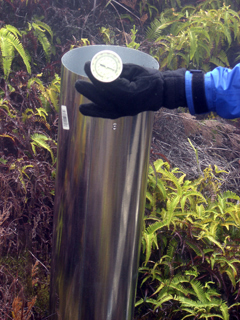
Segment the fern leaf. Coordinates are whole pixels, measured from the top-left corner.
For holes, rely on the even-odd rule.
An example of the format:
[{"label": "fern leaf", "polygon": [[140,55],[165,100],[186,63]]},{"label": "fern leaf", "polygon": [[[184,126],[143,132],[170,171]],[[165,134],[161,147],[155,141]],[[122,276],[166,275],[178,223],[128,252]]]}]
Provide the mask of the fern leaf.
[{"label": "fern leaf", "polygon": [[9,101],[4,99],[0,99],[0,108],[6,110],[7,113],[9,117],[14,118],[16,117],[16,111],[13,107],[12,109],[12,106]]},{"label": "fern leaf", "polygon": [[189,240],[185,240],[187,245],[195,252],[197,256],[202,257],[200,256],[204,256],[204,254],[200,246],[198,246],[194,243],[190,242]]},{"label": "fern leaf", "polygon": [[60,92],[61,78],[56,74],[50,85],[46,90],[49,97],[55,109],[56,110],[58,111],[59,98]]},{"label": "fern leaf", "polygon": [[51,50],[51,45],[48,39],[44,33],[38,29],[36,29],[35,28],[34,33],[40,43],[42,47],[47,60],[49,61],[50,60]]},{"label": "fern leaf", "polygon": [[177,194],[171,201],[170,198],[167,202],[167,214],[166,223],[169,228],[170,224],[170,223],[174,222],[173,221],[174,212],[179,202],[180,198]]},{"label": "fern leaf", "polygon": [[40,117],[44,118],[45,121],[46,119],[46,117],[48,114],[45,109],[44,109],[40,107],[41,108],[36,108],[37,112],[37,113]]},{"label": "fern leaf", "polygon": [[161,309],[163,304],[163,303],[167,302],[173,299],[173,296],[170,294],[165,293],[165,295],[164,296],[160,298],[158,297],[157,303],[156,304],[154,308],[154,310],[155,310],[160,307]]},{"label": "fern leaf", "polygon": [[14,47],[10,41],[9,42],[8,37],[10,40],[10,34],[7,30],[1,29],[0,32],[0,46],[2,58],[2,65],[4,74],[6,78],[8,78],[11,68],[12,63],[14,56]]},{"label": "fern leaf", "polygon": [[223,31],[226,38],[228,42],[229,47],[230,46],[232,42],[231,34],[229,28],[223,28]]},{"label": "fern leaf", "polygon": [[157,183],[157,187],[160,192],[162,196],[163,200],[166,200],[167,196],[167,192],[163,183],[162,180],[158,179]]},{"label": "fern leaf", "polygon": [[167,223],[162,221],[159,221],[149,226],[146,230],[148,234],[151,234],[165,227],[166,225],[167,227]]},{"label": "fern leaf", "polygon": [[188,314],[184,316],[181,320],[187,319],[187,318],[191,317],[195,317],[196,313],[195,311],[189,308],[182,308],[183,311],[188,312]]},{"label": "fern leaf", "polygon": [[[207,203],[206,199],[204,197],[200,192],[194,191],[191,191],[184,193],[184,195],[181,200],[181,208],[184,213],[185,207],[185,205],[187,200],[191,201],[191,197],[195,196],[202,199],[201,203],[202,202]],[[198,205],[198,209],[204,210],[204,207],[199,208],[199,207]],[[195,203],[196,205],[196,202]],[[199,212],[200,214],[200,211]]]},{"label": "fern leaf", "polygon": [[45,141],[52,140],[46,136],[42,134],[38,134],[36,133],[32,135],[31,138],[33,141],[32,143],[31,141],[32,148],[34,153],[36,154],[36,151],[35,146],[41,147],[45,149],[50,153],[52,160],[53,164],[55,161],[54,156],[52,151],[50,147]]},{"label": "fern leaf", "polygon": [[240,201],[240,197],[235,193],[231,191],[225,191],[222,195],[222,197],[223,199],[228,200],[228,199]]},{"label": "fern leaf", "polygon": [[155,161],[154,164],[155,169],[157,173],[161,173],[165,170],[162,168],[165,164],[164,161],[162,159],[159,159]]},{"label": "fern leaf", "polygon": [[217,241],[214,237],[208,234],[204,235],[204,238],[208,239],[208,240],[216,245],[222,250],[223,254],[225,254],[225,252],[224,248],[221,244],[221,243]]},{"label": "fern leaf", "polygon": [[140,300],[136,301],[135,306],[135,308],[142,304],[144,301],[145,300],[141,298]]},{"label": "fern leaf", "polygon": [[[195,301],[191,299],[180,296],[176,297],[176,299],[182,303],[183,307],[200,308],[216,308],[220,307],[221,303],[221,300],[211,299],[213,300],[209,302],[209,301],[203,303],[200,301]],[[219,317],[221,317],[220,315]]]},{"label": "fern leaf", "polygon": [[197,49],[197,41],[196,34],[190,30],[189,31],[189,38],[190,42],[189,47],[190,45],[190,60],[192,60],[194,56]]},{"label": "fern leaf", "polygon": [[205,295],[202,284],[199,281],[195,280],[191,280],[193,281],[190,281],[190,283],[196,295],[197,299],[203,303],[207,303],[208,301],[205,296]]},{"label": "fern leaf", "polygon": [[174,256],[176,252],[176,249],[178,245],[178,242],[173,238],[168,245],[167,249],[167,253],[168,259],[170,262],[172,261]]},{"label": "fern leaf", "polygon": [[14,49],[19,53],[22,58],[27,69],[28,73],[31,73],[31,69],[29,61],[29,58],[24,49],[18,38],[12,33],[7,29],[3,27],[3,28],[0,29],[0,47],[2,55],[2,63],[5,77],[7,78],[9,75],[11,68],[12,61],[14,57]]},{"label": "fern leaf", "polygon": [[21,37],[21,34],[17,28],[11,25],[8,25],[8,24],[3,27],[5,28],[13,34],[14,34],[16,38]]},{"label": "fern leaf", "polygon": [[220,309],[222,313],[223,317],[224,320],[229,320],[229,316],[228,307],[226,303],[225,302],[221,304]]},{"label": "fern leaf", "polygon": [[45,32],[45,30],[50,34],[51,38],[52,41],[53,39],[53,33],[50,27],[50,26],[43,22],[39,20],[35,19],[35,22],[33,24],[35,28],[41,30],[43,32]]},{"label": "fern leaf", "polygon": [[143,234],[143,239],[145,243],[144,245],[145,253],[146,251],[145,258],[145,262],[144,262],[146,265],[149,260],[152,252],[152,249],[154,245],[158,248],[157,238],[157,235],[152,233],[150,234],[149,234],[145,232]]},{"label": "fern leaf", "polygon": [[236,285],[236,283],[234,275],[231,269],[229,268],[225,270],[225,272],[228,276],[231,282],[234,289],[235,289]]},{"label": "fern leaf", "polygon": [[217,66],[223,66],[224,67],[225,66],[223,62],[222,64],[222,62],[219,58],[212,56],[211,57],[209,61],[211,63]]},{"label": "fern leaf", "polygon": [[172,24],[174,22],[170,21],[165,21],[157,19],[155,19],[148,28],[146,32],[146,38],[150,40],[156,40],[161,35],[162,31]]},{"label": "fern leaf", "polygon": [[[189,292],[189,287],[188,289],[184,288],[181,284],[174,282],[170,282],[169,284],[169,288],[173,289],[173,290],[179,294],[183,294],[184,296],[188,296],[190,291]],[[186,279],[185,282],[188,282]]]}]

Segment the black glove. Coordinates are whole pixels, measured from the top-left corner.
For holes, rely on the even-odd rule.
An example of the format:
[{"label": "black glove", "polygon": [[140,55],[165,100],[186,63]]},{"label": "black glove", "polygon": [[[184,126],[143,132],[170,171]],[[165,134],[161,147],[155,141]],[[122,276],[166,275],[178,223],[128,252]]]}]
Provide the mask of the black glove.
[{"label": "black glove", "polygon": [[104,83],[95,79],[91,73],[90,68],[90,62],[86,62],[84,70],[92,82],[92,83],[80,80],[76,81],[75,86],[78,92],[82,94],[93,102],[92,103],[80,105],[80,110],[82,114],[89,116],[114,119],[125,116],[133,116],[144,111],[156,111],[163,106],[170,109],[176,108],[180,106],[186,106],[185,89],[185,69],[181,69],[174,71],[161,72],[157,70],[146,68],[132,64],[124,64],[122,73],[118,79],[110,83]]}]

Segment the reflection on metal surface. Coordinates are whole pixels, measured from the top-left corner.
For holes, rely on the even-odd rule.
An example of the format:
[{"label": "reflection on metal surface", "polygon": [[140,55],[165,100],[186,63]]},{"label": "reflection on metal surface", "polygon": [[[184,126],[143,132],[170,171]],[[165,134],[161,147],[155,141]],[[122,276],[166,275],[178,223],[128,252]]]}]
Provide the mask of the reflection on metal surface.
[{"label": "reflection on metal surface", "polygon": [[[134,303],[138,268],[138,262],[147,177],[149,155],[153,118],[153,112],[146,112],[134,117],[125,117],[114,120],[86,117],[80,114],[78,105],[88,101],[77,93],[74,88],[75,81],[80,78],[86,79],[83,69],[85,62],[90,59],[98,50],[109,49],[109,46],[89,46],[70,51],[70,57],[63,56],[61,99],[61,105],[66,106],[69,129],[64,130],[64,116],[59,118],[58,157],[54,222],[54,239],[52,260],[51,295],[51,310],[59,320],[131,320]],[[144,56],[144,64],[153,68],[158,68],[157,62],[148,55],[124,48],[110,46],[121,56],[125,53],[123,62],[134,62],[140,64]],[[74,59],[77,66],[74,71]]]}]

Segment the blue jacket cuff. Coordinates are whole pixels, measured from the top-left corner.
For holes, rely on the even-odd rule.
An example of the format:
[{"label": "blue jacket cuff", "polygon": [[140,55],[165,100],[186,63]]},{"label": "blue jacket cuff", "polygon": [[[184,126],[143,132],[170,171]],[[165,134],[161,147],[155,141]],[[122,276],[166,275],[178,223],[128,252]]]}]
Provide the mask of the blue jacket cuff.
[{"label": "blue jacket cuff", "polygon": [[191,114],[194,115],[195,115],[194,104],[193,105],[192,90],[192,73],[190,71],[186,71],[185,76],[185,91],[186,97],[188,108]]}]

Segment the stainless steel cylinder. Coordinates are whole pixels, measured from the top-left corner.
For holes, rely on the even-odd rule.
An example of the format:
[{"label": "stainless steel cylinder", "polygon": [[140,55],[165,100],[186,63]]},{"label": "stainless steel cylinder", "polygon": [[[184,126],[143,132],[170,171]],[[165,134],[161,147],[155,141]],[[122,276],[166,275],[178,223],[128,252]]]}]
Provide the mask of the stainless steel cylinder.
[{"label": "stainless steel cylinder", "polygon": [[98,52],[105,49],[113,50],[119,54],[124,63],[133,63],[151,68],[159,69],[157,61],[147,54],[132,49],[115,46],[101,46],[82,47],[72,50],[65,54],[62,59],[62,76],[58,142],[58,160],[56,181],[51,284],[51,295],[50,299],[52,318],[62,320],[131,320],[134,306],[143,215],[144,210],[151,136],[152,132],[153,112],[145,112],[133,117],[125,117],[114,120],[86,117],[79,112],[79,105],[88,101],[76,91],[74,85],[77,78],[88,80],[84,71],[84,63],[88,61]]}]

